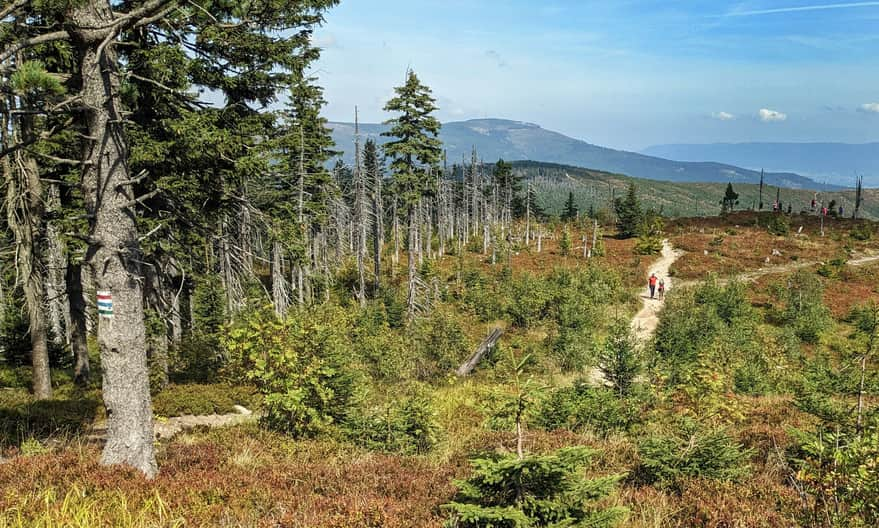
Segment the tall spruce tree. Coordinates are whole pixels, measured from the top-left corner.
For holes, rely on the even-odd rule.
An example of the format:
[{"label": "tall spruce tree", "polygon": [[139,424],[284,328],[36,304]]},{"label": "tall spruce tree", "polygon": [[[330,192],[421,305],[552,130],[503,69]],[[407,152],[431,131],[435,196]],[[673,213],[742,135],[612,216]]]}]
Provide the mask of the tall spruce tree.
[{"label": "tall spruce tree", "polygon": [[574,200],[573,192],[569,191],[568,197],[565,204],[561,217],[562,220],[569,221],[573,220],[577,218],[579,213],[578,209]]},{"label": "tall spruce tree", "polygon": [[735,192],[730,182],[728,182],[722,202],[722,207],[721,214],[726,214],[733,211],[735,207],[738,203],[739,194]]},{"label": "tall spruce tree", "polygon": [[619,233],[622,238],[631,238],[638,235],[638,229],[643,219],[644,215],[639,201],[637,197],[637,189],[634,183],[630,183],[625,197],[615,199],[614,204],[615,212],[617,216]]},{"label": "tall spruce tree", "polygon": [[440,161],[442,154],[441,143],[437,137],[441,126],[439,121],[432,115],[437,109],[431,90],[421,83],[414,71],[410,70],[403,85],[395,88],[396,96],[385,105],[385,110],[400,115],[385,122],[391,128],[382,135],[394,138],[383,146],[385,154],[390,160],[395,194],[405,208],[408,227],[408,288],[407,305],[410,318],[415,315],[417,281],[416,260],[419,226],[416,210],[421,200],[431,192],[435,181],[430,173]]}]

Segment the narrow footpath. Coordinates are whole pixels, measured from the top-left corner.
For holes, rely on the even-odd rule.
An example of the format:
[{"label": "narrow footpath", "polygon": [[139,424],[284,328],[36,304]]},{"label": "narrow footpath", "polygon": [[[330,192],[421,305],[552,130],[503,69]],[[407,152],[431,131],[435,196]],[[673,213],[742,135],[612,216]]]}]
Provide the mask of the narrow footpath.
[{"label": "narrow footpath", "polygon": [[[657,299],[651,299],[647,293],[642,293],[641,297],[643,305],[641,309],[632,320],[632,329],[637,339],[641,343],[648,341],[653,335],[658,325],[658,314],[664,302]],[[672,289],[673,279],[669,273],[670,267],[685,252],[673,249],[668,240],[664,240],[660,258],[649,268],[647,276],[653,273],[665,282],[666,292]],[[647,291],[645,286],[642,291]]]}]

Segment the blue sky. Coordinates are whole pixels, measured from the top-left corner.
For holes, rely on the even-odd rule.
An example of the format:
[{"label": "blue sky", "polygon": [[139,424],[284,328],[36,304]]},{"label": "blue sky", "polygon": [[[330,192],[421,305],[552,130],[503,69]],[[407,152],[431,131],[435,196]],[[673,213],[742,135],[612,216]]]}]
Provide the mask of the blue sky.
[{"label": "blue sky", "polygon": [[329,102],[325,114],[332,120],[353,120],[354,105],[359,106],[362,121],[375,122],[389,117],[380,109],[410,67],[435,91],[442,121],[495,117],[527,121],[597,144],[624,149],[640,149],[653,144],[681,142],[808,141],[879,142],[879,2],[824,2],[813,0],[748,1],[594,0],[341,0],[315,38],[325,50],[315,69]]}]

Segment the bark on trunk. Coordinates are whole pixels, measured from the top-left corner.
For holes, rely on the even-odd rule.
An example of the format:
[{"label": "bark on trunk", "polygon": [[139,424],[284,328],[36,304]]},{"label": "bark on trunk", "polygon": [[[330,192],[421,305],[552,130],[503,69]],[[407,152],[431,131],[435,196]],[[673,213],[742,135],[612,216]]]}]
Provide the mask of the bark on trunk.
[{"label": "bark on trunk", "polygon": [[280,242],[274,241],[272,247],[272,292],[274,308],[277,316],[281,318],[285,317],[288,307],[289,300],[288,299],[285,275],[283,271],[282,256],[282,250]]},{"label": "bark on trunk", "polygon": [[81,105],[85,108],[84,119],[90,141],[86,143],[83,155],[82,190],[87,212],[91,215],[90,240],[86,260],[94,273],[96,289],[112,294],[113,317],[101,316],[97,326],[97,339],[101,356],[103,398],[107,412],[107,440],[101,458],[102,465],[125,464],[138,469],[150,478],[158,472],[154,451],[153,422],[147,365],[145,325],[139,263],[141,258],[135,221],[131,209],[133,198],[129,184],[128,147],[123,131],[118,90],[119,76],[118,62],[112,45],[116,29],[112,24],[114,16],[107,0],[74,3],[67,16],[75,48],[79,52],[81,83]]},{"label": "bark on trunk", "polygon": [[376,175],[373,193],[373,211],[374,215],[373,232],[373,295],[375,295],[380,291],[381,285],[381,262],[382,250],[384,239],[383,226],[384,216],[382,204],[382,185],[381,178]]},{"label": "bark on trunk", "polygon": [[[46,224],[47,260],[47,267],[45,278],[47,302],[49,307],[49,318],[52,342],[59,347],[69,340],[69,332],[70,316],[67,306],[64,284],[65,269],[66,261],[63,256],[64,252],[64,246],[55,221],[49,220]],[[57,183],[49,185],[46,201],[46,208],[50,217],[60,209],[60,193]]]},{"label": "bark on trunk", "polygon": [[87,346],[86,313],[86,303],[83,295],[82,278],[82,267],[80,263],[69,260],[67,266],[65,277],[66,281],[67,298],[71,320],[69,328],[70,334],[70,343],[75,362],[74,369],[74,380],[77,385],[84,386],[90,382],[90,365]]}]

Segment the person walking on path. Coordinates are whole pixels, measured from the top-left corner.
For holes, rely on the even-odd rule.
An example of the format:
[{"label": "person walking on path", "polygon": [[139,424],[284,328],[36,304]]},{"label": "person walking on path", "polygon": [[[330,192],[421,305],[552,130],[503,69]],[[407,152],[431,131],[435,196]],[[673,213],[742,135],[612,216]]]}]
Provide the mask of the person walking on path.
[{"label": "person walking on path", "polygon": [[664,279],[660,279],[658,285],[658,297],[659,301],[664,299],[665,288],[665,284]]},{"label": "person walking on path", "polygon": [[656,273],[651,273],[651,275],[648,281],[648,283],[650,294],[650,299],[654,299],[656,287],[658,280],[658,279],[655,274]]}]

